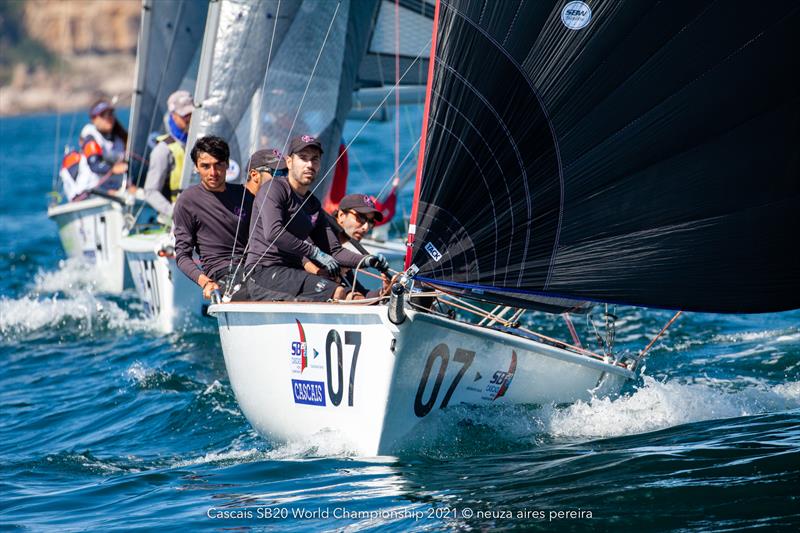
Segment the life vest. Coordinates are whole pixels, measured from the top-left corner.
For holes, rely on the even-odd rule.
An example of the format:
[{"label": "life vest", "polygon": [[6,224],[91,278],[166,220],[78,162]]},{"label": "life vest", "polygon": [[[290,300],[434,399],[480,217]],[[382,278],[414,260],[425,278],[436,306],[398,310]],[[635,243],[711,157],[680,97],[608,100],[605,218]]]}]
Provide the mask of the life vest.
[{"label": "life vest", "polygon": [[80,171],[81,155],[77,150],[70,150],[63,158],[59,174],[62,182],[65,196],[70,201],[81,193],[79,189],[77,179]]},{"label": "life vest", "polygon": [[108,138],[98,131],[94,125],[90,123],[83,127],[80,134],[80,143],[82,155],[88,159],[90,157],[94,155],[98,155],[110,165],[123,160],[125,155],[125,142],[119,137]]},{"label": "life vest", "polygon": [[105,176],[96,174],[89,165],[89,158],[98,156],[111,165],[124,159],[125,153],[125,143],[120,137],[106,138],[93,124],[89,123],[82,128],[79,139],[80,151],[68,153],[62,161],[62,168],[60,173],[66,196],[71,200],[86,191],[96,187]]},{"label": "life vest", "polygon": [[174,204],[180,192],[185,152],[184,146],[177,140],[169,134],[164,134],[155,139],[159,142],[165,142],[173,157],[174,164],[170,172],[169,177],[164,183],[161,191],[165,198],[169,198],[170,202]]}]

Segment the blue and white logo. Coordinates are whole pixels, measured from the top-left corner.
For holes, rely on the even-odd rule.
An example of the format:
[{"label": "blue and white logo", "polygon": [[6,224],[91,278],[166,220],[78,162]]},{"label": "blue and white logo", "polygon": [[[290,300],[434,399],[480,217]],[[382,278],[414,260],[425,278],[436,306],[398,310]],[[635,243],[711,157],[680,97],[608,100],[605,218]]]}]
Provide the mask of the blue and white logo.
[{"label": "blue and white logo", "polygon": [[578,30],[587,26],[591,20],[592,16],[591,8],[585,3],[581,1],[571,1],[565,5],[561,12],[561,20],[566,27],[572,30]]},{"label": "blue and white logo", "polygon": [[439,262],[442,258],[442,254],[438,250],[433,243],[429,242],[425,245],[425,250],[435,262]]},{"label": "blue and white logo", "polygon": [[309,405],[322,406],[326,406],[325,395],[325,385],[323,382],[299,380],[292,379],[292,388],[295,403]]}]

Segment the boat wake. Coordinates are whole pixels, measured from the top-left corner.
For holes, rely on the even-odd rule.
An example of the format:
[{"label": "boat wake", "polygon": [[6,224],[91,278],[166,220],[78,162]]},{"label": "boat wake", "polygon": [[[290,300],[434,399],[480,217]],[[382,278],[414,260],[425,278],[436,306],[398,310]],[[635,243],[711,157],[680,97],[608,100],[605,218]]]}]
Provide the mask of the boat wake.
[{"label": "boat wake", "polygon": [[59,261],[57,270],[51,271],[39,271],[34,277],[33,291],[37,293],[64,293],[69,294],[81,291],[87,291],[96,292],[97,286],[97,280],[101,278],[97,267],[80,259],[71,258]]},{"label": "boat wake", "polygon": [[0,334],[16,336],[37,332],[67,329],[74,335],[83,336],[106,330],[122,330],[127,332],[155,330],[155,324],[137,311],[135,302],[128,302],[125,297],[112,299],[98,293],[96,286],[97,272],[90,266],[81,261],[68,260],[59,262],[59,269],[52,271],[38,271],[27,293],[16,298],[0,296]]},{"label": "boat wake", "polygon": [[724,380],[698,379],[690,383],[674,381],[660,382],[651,377],[645,376],[643,385],[630,394],[614,399],[595,399],[590,402],[579,402],[564,408],[548,408],[543,411],[543,425],[547,433],[555,437],[578,438],[609,438],[656,431],[679,425],[708,420],[732,418],[800,408],[800,382],[791,382],[775,385],[768,385],[755,382],[742,389],[731,391]]},{"label": "boat wake", "polygon": [[573,443],[643,434],[699,422],[759,415],[800,408],[800,381],[773,385],[755,382],[733,391],[727,382],[709,379],[700,379],[689,382],[670,381],[662,382],[645,375],[642,385],[629,394],[614,398],[596,398],[587,402],[582,401],[566,406],[533,406],[511,405],[483,407],[455,406],[420,424],[413,440],[401,448],[400,454],[444,458],[485,453],[490,450],[494,453],[510,453],[556,443]]}]

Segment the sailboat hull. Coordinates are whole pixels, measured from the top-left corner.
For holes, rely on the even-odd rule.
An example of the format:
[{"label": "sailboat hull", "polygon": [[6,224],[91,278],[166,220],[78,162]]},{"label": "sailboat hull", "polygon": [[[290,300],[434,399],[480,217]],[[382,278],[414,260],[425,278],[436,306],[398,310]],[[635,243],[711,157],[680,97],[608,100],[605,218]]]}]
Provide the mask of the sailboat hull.
[{"label": "sailboat hull", "polygon": [[116,203],[100,197],[53,206],[48,209],[48,217],[58,225],[60,240],[68,258],[80,259],[93,266],[97,272],[97,286],[101,291],[118,294],[122,292],[126,285],[126,267],[124,254],[119,245],[124,225],[122,207]]},{"label": "sailboat hull", "polygon": [[179,271],[175,260],[171,253],[160,252],[168,245],[169,237],[166,233],[132,235],[123,239],[120,245],[125,252],[137,292],[145,308],[146,314],[156,323],[159,330],[165,333],[170,333],[187,325],[202,319],[207,306],[203,299],[200,288]]},{"label": "sailboat hull", "polygon": [[366,456],[389,454],[414,441],[414,429],[424,418],[456,416],[447,407],[463,404],[478,405],[568,403],[616,393],[633,374],[627,369],[516,336],[411,311],[403,324],[396,326],[388,321],[385,307],[324,304],[269,303],[233,303],[210,306],[209,312],[217,317],[222,347],[230,381],[243,413],[258,432],[275,441],[300,440],[328,430],[349,449]]}]

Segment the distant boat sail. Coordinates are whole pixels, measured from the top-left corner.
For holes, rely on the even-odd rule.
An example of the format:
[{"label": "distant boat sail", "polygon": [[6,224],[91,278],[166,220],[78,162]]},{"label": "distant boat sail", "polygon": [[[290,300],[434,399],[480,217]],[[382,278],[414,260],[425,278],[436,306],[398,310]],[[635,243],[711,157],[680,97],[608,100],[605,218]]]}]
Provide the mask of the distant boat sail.
[{"label": "distant boat sail", "polygon": [[700,311],[753,313],[800,307],[800,270],[787,255],[800,223],[800,85],[793,81],[798,68],[800,5],[754,7],[740,2],[488,2],[444,0],[440,1],[422,168],[418,186],[412,262],[421,269],[417,279],[476,298],[534,308],[545,298],[557,310],[584,300]]}]

